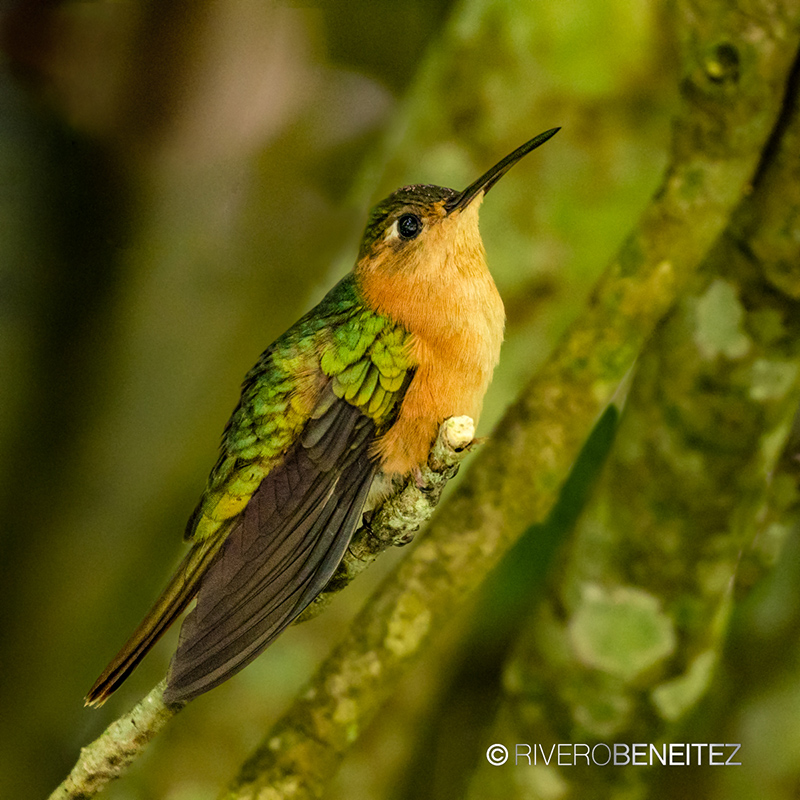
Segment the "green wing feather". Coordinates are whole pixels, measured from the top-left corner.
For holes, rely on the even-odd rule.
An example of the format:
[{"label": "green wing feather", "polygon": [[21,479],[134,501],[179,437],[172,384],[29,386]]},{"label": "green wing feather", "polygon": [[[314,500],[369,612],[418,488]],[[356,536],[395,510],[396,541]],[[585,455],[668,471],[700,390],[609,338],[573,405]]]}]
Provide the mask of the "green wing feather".
[{"label": "green wing feather", "polygon": [[414,367],[409,351],[409,334],[397,324],[367,308],[359,297],[352,274],[334,287],[321,303],[299,321],[266,351],[245,378],[240,403],[228,423],[223,438],[220,457],[210,476],[207,488],[187,526],[185,538],[200,541],[225,530],[225,522],[242,511],[262,481],[296,439],[312,416],[320,414],[320,403],[329,402],[323,390],[330,381],[335,396],[357,407],[375,422],[380,433],[393,421],[408,376]]},{"label": "green wing feather", "polygon": [[194,545],[154,607],[89,692],[86,702],[100,705],[127,676],[163,632],[197,594],[199,604],[183,624],[179,648],[170,670],[168,701],[184,700],[211,688],[248,663],[309,604],[331,576],[357,524],[376,466],[369,456],[373,440],[392,424],[414,371],[407,332],[389,319],[376,314],[363,304],[352,274],[339,283],[320,304],[269,347],[245,378],[241,399],[224,432],[220,456],[185,533]]}]

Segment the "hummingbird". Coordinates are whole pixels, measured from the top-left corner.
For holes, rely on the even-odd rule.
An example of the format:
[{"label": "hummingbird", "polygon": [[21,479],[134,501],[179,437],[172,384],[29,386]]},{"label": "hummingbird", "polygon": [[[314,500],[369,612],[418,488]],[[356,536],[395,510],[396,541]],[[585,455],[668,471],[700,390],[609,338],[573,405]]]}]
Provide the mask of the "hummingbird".
[{"label": "hummingbird", "polygon": [[478,209],[486,193],[515,163],[556,134],[555,127],[521,145],[461,192],[435,185],[410,185],[397,190],[371,210],[354,268],[310,311],[266,349],[244,379],[240,400],[224,430],[218,459],[184,533],[191,547],[154,606],[88,692],[85,704],[99,707],[118,688],[164,632],[195,598],[197,603],[183,621],[163,698],[166,704],[183,703],[222,683],[257,657],[324,589],[343,557],[372,495],[381,488],[415,475],[427,459],[441,422],[452,416],[468,415],[477,423],[485,393],[499,358],[505,319],[503,303],[489,271],[478,225]]}]

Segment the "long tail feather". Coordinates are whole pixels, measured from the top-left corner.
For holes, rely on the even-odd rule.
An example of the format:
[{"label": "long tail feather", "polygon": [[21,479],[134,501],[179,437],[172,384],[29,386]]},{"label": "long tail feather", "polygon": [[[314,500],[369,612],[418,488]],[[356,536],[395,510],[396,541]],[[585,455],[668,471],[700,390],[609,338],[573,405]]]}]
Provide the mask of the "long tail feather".
[{"label": "long tail feather", "polygon": [[185,609],[197,592],[200,580],[226,537],[216,535],[212,541],[199,542],[186,555],[166,587],[144,619],[87,693],[84,701],[87,706],[100,707],[124,681],[168,628]]}]

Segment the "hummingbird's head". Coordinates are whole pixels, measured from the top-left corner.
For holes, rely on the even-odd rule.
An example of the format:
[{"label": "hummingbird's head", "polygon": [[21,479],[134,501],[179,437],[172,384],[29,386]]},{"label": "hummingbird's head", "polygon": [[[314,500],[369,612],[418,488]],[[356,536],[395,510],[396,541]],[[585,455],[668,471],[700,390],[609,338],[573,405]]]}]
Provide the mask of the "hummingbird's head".
[{"label": "hummingbird's head", "polygon": [[458,226],[453,224],[456,220],[448,220],[447,203],[457,197],[457,192],[449,188],[432,185],[413,185],[400,188],[374,207],[370,214],[361,244],[359,259],[378,260],[395,269],[408,268],[425,253],[429,257],[434,256],[430,249],[442,244],[442,233],[456,234]]},{"label": "hummingbird's head", "polygon": [[[418,372],[402,404],[398,420],[382,438],[378,450],[385,455],[394,449],[405,454],[396,461],[388,460],[388,471],[404,472],[410,462],[424,461],[439,422],[449,416],[467,414],[477,422],[483,397],[499,358],[505,318],[502,300],[487,268],[478,226],[478,209],[485,194],[518,160],[557,133],[557,128],[545,132],[513,152],[461,192],[434,185],[411,185],[398,190],[372,209],[353,276],[365,306],[403,327],[409,334],[407,345]],[[412,453],[411,440],[421,447]]]},{"label": "hummingbird's head", "polygon": [[381,275],[387,279],[400,275],[444,279],[462,274],[467,275],[474,269],[485,269],[484,253],[478,229],[478,209],[485,194],[517,161],[552,137],[560,128],[554,128],[534,138],[507,156],[461,192],[435,185],[412,185],[401,188],[374,207],[370,214],[361,245],[356,271],[364,277]]}]

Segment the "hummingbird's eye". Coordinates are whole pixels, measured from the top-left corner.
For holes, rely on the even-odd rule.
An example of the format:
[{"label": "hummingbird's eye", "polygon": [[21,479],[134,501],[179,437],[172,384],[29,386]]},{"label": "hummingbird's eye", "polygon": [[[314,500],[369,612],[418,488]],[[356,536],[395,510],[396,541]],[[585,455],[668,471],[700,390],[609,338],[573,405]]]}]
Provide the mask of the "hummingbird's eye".
[{"label": "hummingbird's eye", "polygon": [[403,239],[409,240],[414,238],[419,234],[422,229],[422,221],[417,215],[411,214],[404,214],[397,220],[397,229],[399,236]]}]

